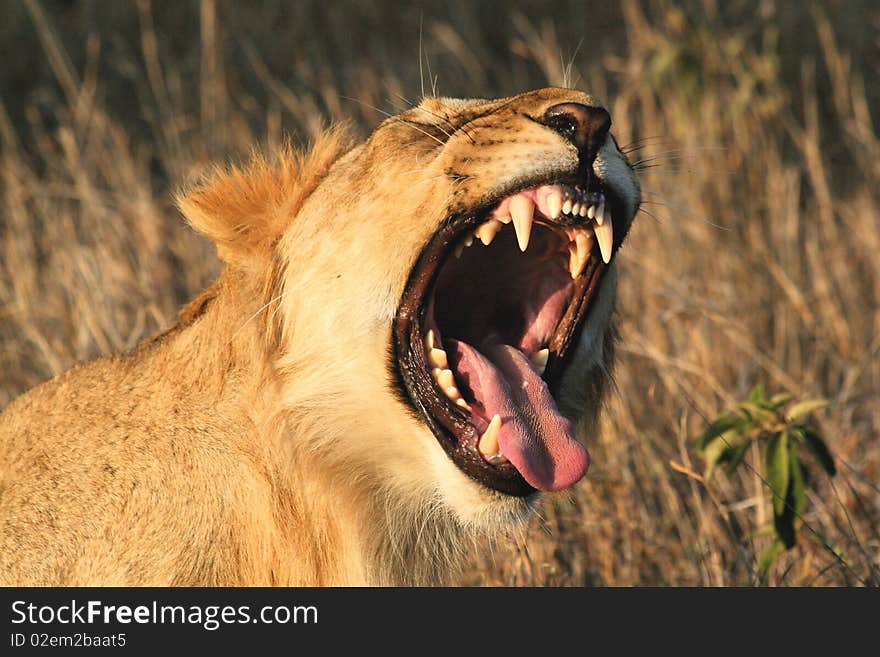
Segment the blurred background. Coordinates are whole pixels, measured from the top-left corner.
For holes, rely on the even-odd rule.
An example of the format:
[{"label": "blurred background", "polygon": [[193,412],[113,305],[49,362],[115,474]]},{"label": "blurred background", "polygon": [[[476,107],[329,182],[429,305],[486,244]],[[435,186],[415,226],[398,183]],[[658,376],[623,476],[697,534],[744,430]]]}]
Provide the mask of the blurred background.
[{"label": "blurred background", "polygon": [[381,120],[430,94],[493,98],[550,84],[574,86],[597,95],[611,110],[614,134],[641,169],[645,203],[620,257],[618,367],[601,434],[588,439],[594,463],[584,483],[545,506],[525,530],[477,544],[463,583],[498,585],[752,585],[759,582],[759,557],[771,538],[758,531],[772,519],[772,497],[760,473],[763,457],[756,446],[745,455],[746,467],[705,478],[696,440],[708,423],[759,383],[769,392],[831,400],[813,419],[838,463],[833,479],[806,457],[807,500],[799,544],[781,555],[765,580],[770,585],[877,585],[880,581],[880,247],[880,6],[872,0],[791,3],[780,0],[575,2],[567,1],[401,3],[385,0],[240,3],[229,1],[0,0],[0,409],[25,390],[83,360],[126,349],[174,321],[178,308],[212,281],[220,269],[212,247],[186,227],[171,201],[171,193],[215,162],[234,161],[288,139],[305,144],[332,121],[351,120],[364,136]]}]

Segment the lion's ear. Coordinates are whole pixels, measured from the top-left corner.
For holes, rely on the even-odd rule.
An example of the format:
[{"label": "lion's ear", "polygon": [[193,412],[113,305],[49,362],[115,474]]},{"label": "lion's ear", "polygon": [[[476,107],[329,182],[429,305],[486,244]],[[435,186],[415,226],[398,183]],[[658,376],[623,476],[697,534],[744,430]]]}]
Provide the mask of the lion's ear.
[{"label": "lion's ear", "polygon": [[175,202],[193,228],[211,238],[216,244],[219,257],[228,264],[243,268],[249,268],[270,258],[275,244],[298,211],[303,202],[325,176],[333,163],[352,146],[346,127],[340,126],[322,133],[308,151],[302,152],[286,145],[269,157],[257,153],[246,165],[217,168],[201,182],[177,194]]}]

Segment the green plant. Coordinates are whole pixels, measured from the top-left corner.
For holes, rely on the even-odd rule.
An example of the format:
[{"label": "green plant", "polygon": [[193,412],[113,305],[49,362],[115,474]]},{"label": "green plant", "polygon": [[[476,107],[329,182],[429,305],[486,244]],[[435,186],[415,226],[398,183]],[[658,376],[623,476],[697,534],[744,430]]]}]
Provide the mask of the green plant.
[{"label": "green plant", "polygon": [[772,527],[763,528],[757,533],[775,535],[775,540],[759,555],[760,580],[765,581],[770,568],[780,553],[796,544],[803,513],[807,503],[804,472],[801,460],[801,448],[806,447],[831,477],[836,471],[834,460],[823,438],[809,420],[810,414],[828,405],[828,400],[819,398],[795,401],[791,394],[783,393],[766,398],[762,385],[757,385],[750,393],[747,399],[736,404],[733,410],[720,416],[710,424],[700,438],[697,445],[706,462],[704,478],[707,484],[716,467],[723,466],[731,472],[743,464],[745,455],[754,443],[762,444],[764,457],[763,480],[772,493],[773,521]]}]

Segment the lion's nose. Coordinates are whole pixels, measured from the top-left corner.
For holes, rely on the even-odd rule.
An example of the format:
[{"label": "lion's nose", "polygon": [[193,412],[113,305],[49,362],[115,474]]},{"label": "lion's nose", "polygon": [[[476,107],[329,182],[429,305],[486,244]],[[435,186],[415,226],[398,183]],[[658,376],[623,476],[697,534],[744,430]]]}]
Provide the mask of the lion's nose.
[{"label": "lion's nose", "polygon": [[568,102],[555,105],[546,110],[542,118],[543,124],[552,129],[568,140],[578,148],[581,160],[591,164],[595,158],[598,150],[604,142],[611,125],[611,118],[608,112],[603,108],[587,106],[579,103]]}]

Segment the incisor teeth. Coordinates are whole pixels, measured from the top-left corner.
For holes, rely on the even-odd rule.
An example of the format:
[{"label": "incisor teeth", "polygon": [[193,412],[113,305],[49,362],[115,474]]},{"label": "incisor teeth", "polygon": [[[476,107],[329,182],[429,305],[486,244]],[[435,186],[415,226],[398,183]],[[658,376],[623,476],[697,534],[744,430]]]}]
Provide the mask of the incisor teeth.
[{"label": "incisor teeth", "polygon": [[489,424],[487,428],[480,438],[478,444],[478,448],[481,454],[486,457],[491,457],[499,453],[498,435],[502,424],[500,415],[495,414]]},{"label": "incisor teeth", "polygon": [[428,361],[431,366],[442,369],[448,369],[447,353],[442,349],[432,348],[428,352]]},{"label": "incisor teeth", "polygon": [[535,352],[530,358],[532,364],[539,375],[543,375],[544,371],[545,371],[549,356],[549,348],[545,348]]},{"label": "incisor teeth", "polygon": [[582,204],[580,208],[579,215],[579,216],[584,217],[586,217],[588,212],[588,208],[586,204]]},{"label": "incisor teeth", "polygon": [[570,251],[570,273],[572,278],[575,279],[581,274],[588,259],[592,241],[589,235],[583,231],[579,231],[575,236],[575,245],[569,247]]},{"label": "incisor teeth", "polygon": [[570,214],[572,209],[572,201],[570,200],[566,200],[563,205],[562,208],[562,212],[565,214]]},{"label": "incisor teeth", "polygon": [[571,210],[571,214],[574,216],[578,216],[580,212],[580,204],[576,201],[572,206]]},{"label": "incisor teeth", "polygon": [[604,224],[605,218],[605,208],[604,203],[600,203],[597,208],[595,212],[595,217],[596,223],[600,226]]},{"label": "incisor teeth", "polygon": [[595,211],[596,209],[595,205],[591,204],[588,209],[587,212],[587,217],[591,219],[593,219],[595,215]]},{"label": "incisor teeth", "polygon": [[609,213],[604,216],[604,223],[598,223],[598,214],[597,217],[597,225],[594,226],[594,230],[599,246],[603,261],[606,265],[610,262],[613,245],[613,227],[611,214]]},{"label": "incisor teeth", "polygon": [[503,226],[502,224],[494,220],[489,220],[480,226],[475,232],[476,235],[485,246],[489,246]]},{"label": "incisor teeth", "polygon": [[549,218],[554,219],[558,218],[562,210],[562,198],[560,192],[551,192],[547,197],[546,201],[549,214]]},{"label": "incisor teeth", "polygon": [[532,226],[534,210],[535,206],[531,199],[525,196],[519,195],[512,198],[510,202],[510,211],[520,249],[525,252],[528,246]]}]

